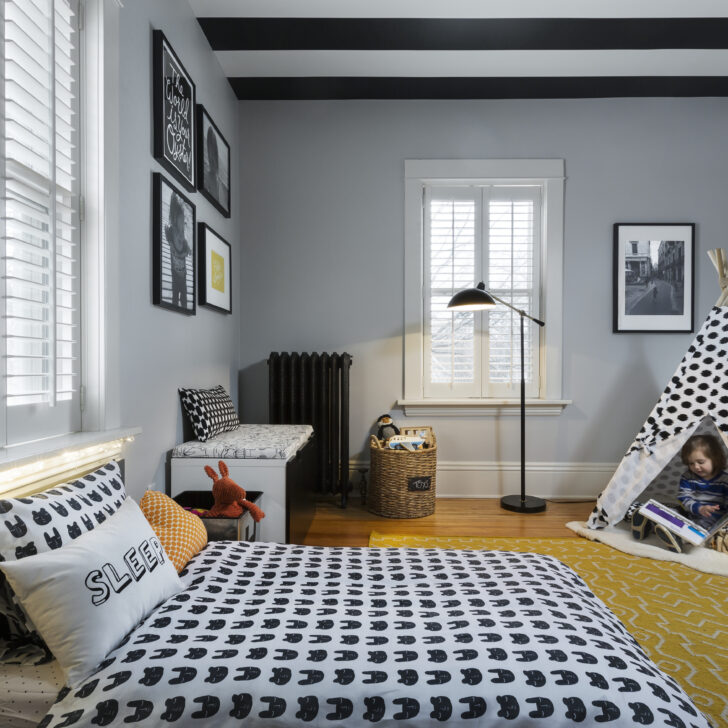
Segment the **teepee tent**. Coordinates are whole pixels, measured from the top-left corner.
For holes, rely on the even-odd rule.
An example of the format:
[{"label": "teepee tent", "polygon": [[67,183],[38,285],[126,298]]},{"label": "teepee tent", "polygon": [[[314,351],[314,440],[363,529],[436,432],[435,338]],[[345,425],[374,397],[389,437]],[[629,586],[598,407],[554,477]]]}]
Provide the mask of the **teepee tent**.
[{"label": "teepee tent", "polygon": [[728,273],[722,250],[708,252],[718,271],[722,292],[664,391],[606,487],[599,497],[587,525],[595,530],[621,521],[631,504],[638,499],[642,501],[652,497],[664,503],[675,503],[680,476],[686,469],[680,458],[680,450],[687,439],[694,434],[716,434],[728,453],[728,320]]}]

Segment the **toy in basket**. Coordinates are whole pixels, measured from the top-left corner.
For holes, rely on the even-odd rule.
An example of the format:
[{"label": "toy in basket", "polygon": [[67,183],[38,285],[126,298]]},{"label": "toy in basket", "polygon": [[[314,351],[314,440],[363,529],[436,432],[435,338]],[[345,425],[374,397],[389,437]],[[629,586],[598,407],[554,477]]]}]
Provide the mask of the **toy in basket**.
[{"label": "toy in basket", "polygon": [[[370,511],[379,515],[392,518],[415,518],[431,515],[435,508],[436,480],[436,459],[437,451],[435,435],[430,427],[402,427],[400,434],[388,439],[386,443],[370,435],[370,479],[367,497],[367,503]],[[394,440],[395,444],[405,442],[412,444],[413,450],[388,447],[388,443]],[[420,448],[415,448],[413,443],[421,441]]]}]

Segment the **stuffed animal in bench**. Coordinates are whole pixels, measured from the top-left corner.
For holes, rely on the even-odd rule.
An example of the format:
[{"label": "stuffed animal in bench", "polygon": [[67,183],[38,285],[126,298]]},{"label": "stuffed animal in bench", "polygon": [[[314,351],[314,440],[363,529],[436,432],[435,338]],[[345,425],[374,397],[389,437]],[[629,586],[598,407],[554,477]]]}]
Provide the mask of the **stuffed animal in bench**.
[{"label": "stuffed animal in bench", "polygon": [[213,481],[212,493],[214,498],[214,507],[205,513],[205,517],[223,517],[238,518],[246,509],[250,512],[255,522],[259,522],[265,515],[259,507],[246,499],[246,492],[229,477],[229,471],[224,461],[219,460],[220,478],[211,466],[205,466],[205,471]]}]

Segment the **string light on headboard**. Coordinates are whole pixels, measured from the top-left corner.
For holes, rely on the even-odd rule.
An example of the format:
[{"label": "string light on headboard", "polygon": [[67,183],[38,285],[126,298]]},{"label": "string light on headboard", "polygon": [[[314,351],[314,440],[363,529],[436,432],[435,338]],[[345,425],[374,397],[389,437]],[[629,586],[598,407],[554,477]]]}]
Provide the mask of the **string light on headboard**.
[{"label": "string light on headboard", "polygon": [[15,497],[28,495],[62,483],[76,479],[109,461],[121,459],[124,445],[134,439],[134,435],[128,435],[112,440],[83,446],[71,447],[36,457],[0,470],[0,496],[10,496]]}]

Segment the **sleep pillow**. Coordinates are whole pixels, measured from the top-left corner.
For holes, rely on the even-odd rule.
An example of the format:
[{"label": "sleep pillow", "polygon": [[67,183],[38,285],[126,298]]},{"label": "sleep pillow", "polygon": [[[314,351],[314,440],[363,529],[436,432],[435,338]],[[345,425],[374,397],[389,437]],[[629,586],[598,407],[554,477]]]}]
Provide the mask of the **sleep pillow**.
[{"label": "sleep pillow", "polygon": [[158,491],[147,490],[140,502],[140,508],[158,537],[168,556],[178,572],[183,570],[191,558],[202,550],[207,543],[207,531],[200,517],[184,509],[171,498]]},{"label": "sleep pillow", "polygon": [[[118,510],[127,497],[118,463],[112,461],[76,480],[26,497],[0,499],[0,561],[12,561],[57,549],[97,527]],[[0,616],[0,639],[19,648],[25,642],[45,646],[16,602],[13,594],[0,571]],[[7,650],[0,657],[0,661],[15,660],[15,650]]]},{"label": "sleep pillow", "polygon": [[203,442],[219,433],[235,430],[240,424],[238,415],[230,397],[222,385],[208,389],[178,388],[183,407],[186,413],[196,438]]},{"label": "sleep pillow", "polygon": [[159,540],[136,503],[128,497],[119,510],[96,528],[58,549],[0,565],[16,595],[60,665],[70,687],[76,687],[93,672],[110,651],[120,644],[126,635],[160,603],[183,589],[183,585]]}]

